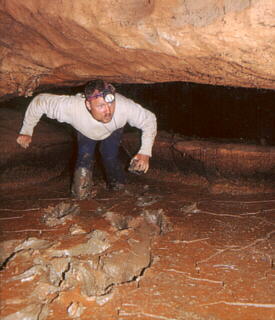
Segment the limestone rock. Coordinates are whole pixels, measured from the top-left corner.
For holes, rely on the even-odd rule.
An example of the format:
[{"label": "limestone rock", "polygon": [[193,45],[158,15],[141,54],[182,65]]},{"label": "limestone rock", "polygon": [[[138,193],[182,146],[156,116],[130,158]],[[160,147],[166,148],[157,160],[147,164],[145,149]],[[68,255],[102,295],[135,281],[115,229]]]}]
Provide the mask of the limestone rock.
[{"label": "limestone rock", "polygon": [[274,0],[187,0],[183,1],[173,0],[169,1],[159,0],[122,0],[116,1],[108,0],[95,3],[87,0],[50,1],[46,3],[42,0],[0,0],[0,30],[1,42],[0,46],[1,58],[0,96],[17,95],[31,96],[37,87],[43,87],[51,85],[80,85],[93,78],[100,77],[116,82],[143,82],[184,81],[213,84],[251,87],[274,88],[274,63],[275,31],[273,27],[274,17]]}]

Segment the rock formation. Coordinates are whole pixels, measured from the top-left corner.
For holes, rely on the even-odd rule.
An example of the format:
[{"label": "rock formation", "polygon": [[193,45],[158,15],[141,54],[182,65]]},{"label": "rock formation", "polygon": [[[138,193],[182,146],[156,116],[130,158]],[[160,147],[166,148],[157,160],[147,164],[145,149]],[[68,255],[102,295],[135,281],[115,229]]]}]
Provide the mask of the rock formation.
[{"label": "rock formation", "polygon": [[36,87],[45,88],[49,86],[75,86],[97,77],[108,79],[114,82],[135,83],[174,81],[184,81],[222,85],[268,88],[275,88],[274,63],[275,30],[271,27],[274,22],[274,2],[270,0],[140,0],[96,1],[80,0],[55,1],[33,0],[0,0],[0,41],[1,59],[0,96],[5,97],[19,95],[31,96]]},{"label": "rock formation", "polygon": [[[53,241],[31,237],[21,241],[11,240],[0,242],[0,269],[4,274],[2,284],[8,292],[12,288],[19,294],[19,298],[14,298],[12,304],[10,299],[4,299],[1,310],[2,320],[17,320],[21,319],[46,320],[49,313],[50,306],[53,301],[60,299],[62,295],[67,294],[72,297],[71,292],[77,290],[86,302],[95,300],[100,306],[112,298],[112,292],[115,286],[133,281],[138,281],[138,277],[142,276],[145,269],[149,268],[153,261],[151,250],[151,242],[161,234],[173,229],[168,219],[163,213],[163,209],[157,210],[146,210],[139,216],[125,216],[108,211],[104,214],[107,224],[104,231],[100,230],[94,230],[88,233],[84,230],[79,234],[67,234],[60,238],[56,237]],[[79,219],[80,210],[79,205],[68,202],[44,209],[43,224],[46,217],[59,217],[63,225],[69,224],[71,219]],[[69,318],[78,319],[85,309],[78,301],[72,301],[67,307]],[[18,287],[27,286],[29,290],[27,296],[21,297]],[[20,270],[15,271],[16,275],[8,277],[9,271],[13,269],[16,264]],[[9,312],[10,305],[16,305],[16,312]],[[71,217],[66,221],[61,219],[67,215]],[[116,222],[124,220],[123,227]],[[108,226],[109,222],[112,226],[111,230]]]}]

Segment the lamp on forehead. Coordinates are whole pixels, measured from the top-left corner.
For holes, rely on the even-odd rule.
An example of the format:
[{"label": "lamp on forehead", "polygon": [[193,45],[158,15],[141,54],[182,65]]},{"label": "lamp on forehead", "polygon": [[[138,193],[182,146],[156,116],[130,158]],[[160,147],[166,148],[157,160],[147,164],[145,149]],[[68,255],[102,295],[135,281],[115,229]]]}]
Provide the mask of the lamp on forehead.
[{"label": "lamp on forehead", "polygon": [[106,88],[97,94],[94,94],[90,96],[86,97],[88,98],[86,99],[90,101],[96,99],[99,97],[104,97],[102,98],[106,101],[104,102],[110,103],[114,102],[115,98],[114,91],[115,93],[115,88],[110,84],[106,84],[105,87]]}]

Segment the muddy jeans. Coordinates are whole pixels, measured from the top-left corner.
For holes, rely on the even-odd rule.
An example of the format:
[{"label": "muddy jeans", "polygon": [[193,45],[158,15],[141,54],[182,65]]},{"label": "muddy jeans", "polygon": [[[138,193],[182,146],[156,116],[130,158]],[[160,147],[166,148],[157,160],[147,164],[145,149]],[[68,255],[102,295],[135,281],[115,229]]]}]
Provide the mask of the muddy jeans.
[{"label": "muddy jeans", "polygon": [[91,171],[91,167],[94,160],[95,148],[98,142],[100,144],[100,148],[99,148],[101,155],[105,171],[107,182],[108,184],[115,183],[119,183],[124,184],[125,180],[124,173],[121,167],[119,160],[119,147],[123,130],[123,128],[120,128],[112,133],[109,137],[101,141],[98,141],[90,139],[78,132],[77,136],[78,140],[78,152],[76,166],[76,170],[79,168],[85,168]]}]

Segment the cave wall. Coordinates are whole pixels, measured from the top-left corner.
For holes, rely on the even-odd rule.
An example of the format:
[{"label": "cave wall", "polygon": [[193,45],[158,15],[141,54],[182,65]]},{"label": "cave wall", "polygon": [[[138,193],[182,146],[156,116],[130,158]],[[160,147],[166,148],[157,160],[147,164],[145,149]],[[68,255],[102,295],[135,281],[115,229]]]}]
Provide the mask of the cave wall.
[{"label": "cave wall", "polygon": [[0,45],[1,59],[0,96],[19,95],[31,96],[37,87],[73,85],[80,85],[93,78],[100,77],[114,82],[135,83],[146,83],[170,81],[181,81],[246,87],[275,88],[275,72],[274,49],[275,45],[274,16],[275,3],[271,0],[141,0],[96,1],[82,0],[51,1],[39,0],[0,0]]},{"label": "cave wall", "polygon": [[171,82],[167,83],[143,84],[116,84],[117,91],[131,98],[152,111],[156,114],[158,121],[158,130],[163,130],[177,134],[199,138],[220,139],[229,139],[236,142],[245,141],[250,143],[275,144],[275,91],[263,89],[232,87],[216,86],[201,84],[178,82]]}]

